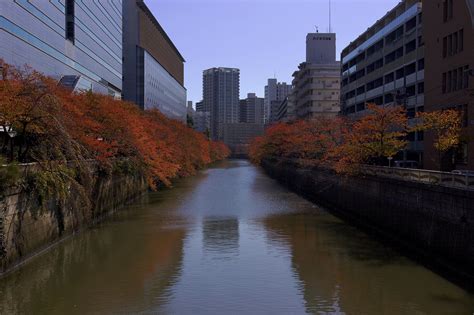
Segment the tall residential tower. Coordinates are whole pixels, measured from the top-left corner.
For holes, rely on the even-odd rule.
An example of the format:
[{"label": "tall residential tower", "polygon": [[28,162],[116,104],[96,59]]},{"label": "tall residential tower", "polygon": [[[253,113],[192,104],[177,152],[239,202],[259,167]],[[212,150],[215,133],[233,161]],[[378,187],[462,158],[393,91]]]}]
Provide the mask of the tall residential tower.
[{"label": "tall residential tower", "polygon": [[211,129],[210,135],[213,140],[224,140],[224,124],[237,123],[239,120],[239,103],[240,81],[240,69],[219,67],[208,69],[203,71],[203,110],[210,112],[211,122]]}]

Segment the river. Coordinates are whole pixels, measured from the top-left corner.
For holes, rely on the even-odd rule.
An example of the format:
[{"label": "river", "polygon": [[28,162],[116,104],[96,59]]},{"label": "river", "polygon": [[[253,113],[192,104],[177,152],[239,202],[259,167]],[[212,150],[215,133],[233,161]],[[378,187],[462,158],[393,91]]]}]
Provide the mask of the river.
[{"label": "river", "polygon": [[0,280],[0,314],[286,314],[474,314],[474,295],[466,291],[400,254],[283,187],[246,161],[232,160],[220,163],[194,177],[182,180],[172,189],[148,194],[95,227],[66,240]]}]

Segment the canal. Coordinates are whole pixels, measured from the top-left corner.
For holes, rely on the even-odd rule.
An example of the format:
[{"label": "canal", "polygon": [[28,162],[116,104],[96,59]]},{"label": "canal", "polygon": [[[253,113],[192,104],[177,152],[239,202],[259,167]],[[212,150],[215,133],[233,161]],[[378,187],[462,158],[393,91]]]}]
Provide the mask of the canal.
[{"label": "canal", "polygon": [[224,161],[192,178],[180,181],[174,189],[149,194],[103,223],[66,240],[0,280],[0,314],[223,314],[230,313],[265,314],[472,314],[474,310],[474,296],[420,265],[406,258],[320,208],[287,190],[246,161]]}]

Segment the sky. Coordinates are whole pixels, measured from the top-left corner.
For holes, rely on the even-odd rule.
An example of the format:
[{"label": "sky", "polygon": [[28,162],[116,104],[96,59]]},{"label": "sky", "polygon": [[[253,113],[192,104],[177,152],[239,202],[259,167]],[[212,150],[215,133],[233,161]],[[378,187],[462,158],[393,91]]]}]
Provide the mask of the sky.
[{"label": "sky", "polygon": [[[234,67],[240,69],[240,99],[246,98],[247,93],[253,92],[262,98],[267,79],[275,77],[280,81],[291,83],[291,75],[305,58],[305,40],[307,32],[314,32],[317,25],[320,32],[327,32],[329,23],[329,0],[144,0],[185,59],[185,86],[187,90],[187,98],[195,103],[202,99],[202,70],[214,67]],[[337,58],[339,61],[341,50],[398,3],[400,0],[332,0],[332,31],[336,33]]]}]

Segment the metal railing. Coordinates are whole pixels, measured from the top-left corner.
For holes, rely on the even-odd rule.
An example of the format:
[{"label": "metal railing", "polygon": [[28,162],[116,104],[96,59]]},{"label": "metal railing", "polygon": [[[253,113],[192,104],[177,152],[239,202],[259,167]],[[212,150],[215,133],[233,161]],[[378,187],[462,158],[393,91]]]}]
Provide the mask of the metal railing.
[{"label": "metal railing", "polygon": [[380,177],[392,178],[402,180],[422,183],[436,185],[465,189],[474,190],[474,176],[470,175],[458,174],[453,173],[418,169],[396,168],[392,167],[372,166],[364,166],[361,170],[362,174]]}]

